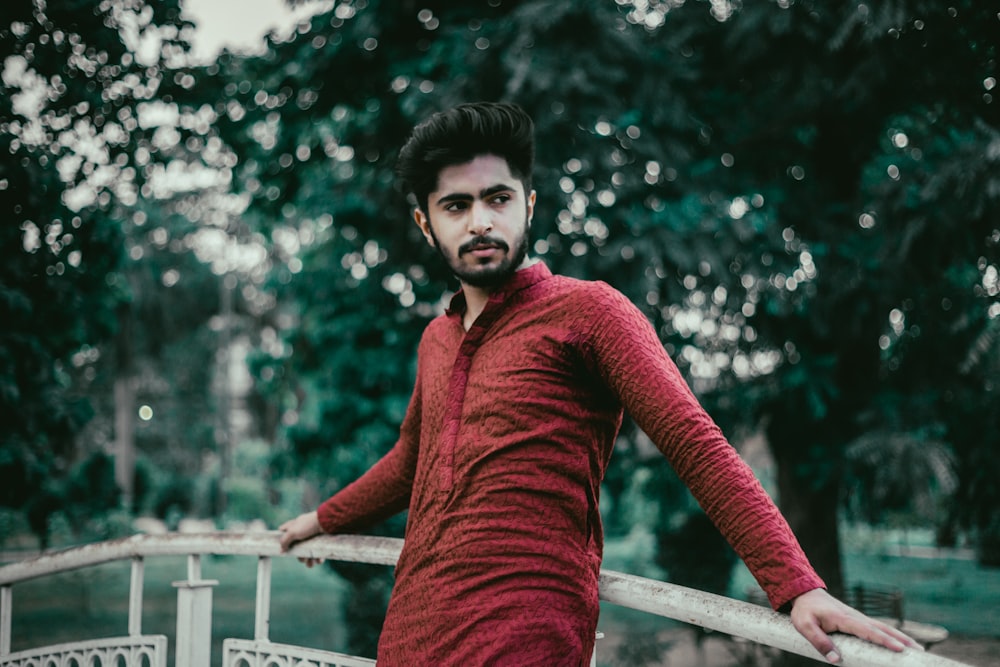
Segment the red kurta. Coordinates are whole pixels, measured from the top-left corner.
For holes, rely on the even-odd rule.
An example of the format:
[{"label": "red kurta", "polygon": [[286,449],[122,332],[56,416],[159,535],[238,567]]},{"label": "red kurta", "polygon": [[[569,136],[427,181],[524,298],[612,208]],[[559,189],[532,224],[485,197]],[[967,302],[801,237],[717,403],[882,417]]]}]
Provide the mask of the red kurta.
[{"label": "red kurta", "polygon": [[406,535],[377,655],[379,666],[588,665],[598,617],[598,576],[604,542],[598,504],[600,486],[625,409],[656,444],[752,572],[777,608],[807,590],[823,586],[773,502],[692,394],[644,315],[621,294],[606,284],[553,276],[543,263],[516,272],[507,285],[494,293],[468,333],[463,328],[464,296],[457,294],[446,314],[429,323],[419,346],[416,384],[397,445],[366,474],[319,506],[319,520],[326,533],[357,530],[409,507]]}]

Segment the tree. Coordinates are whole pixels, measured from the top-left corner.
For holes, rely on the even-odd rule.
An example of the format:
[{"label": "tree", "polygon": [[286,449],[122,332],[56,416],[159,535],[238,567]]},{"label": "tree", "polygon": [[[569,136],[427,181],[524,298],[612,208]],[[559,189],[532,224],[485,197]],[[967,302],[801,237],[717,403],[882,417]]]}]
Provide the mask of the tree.
[{"label": "tree", "polygon": [[[870,15],[854,2],[827,9],[800,2],[768,22],[746,10],[725,26],[723,45],[746,48],[748,58],[718,60],[703,91],[716,103],[709,125],[735,158],[733,172],[764,193],[772,228],[781,229],[785,253],[761,254],[761,261],[782,256],[793,261],[787,269],[760,271],[760,298],[749,321],[763,340],[783,352],[783,362],[765,378],[757,415],[764,420],[770,445],[778,461],[781,504],[808,552],[835,591],[840,587],[836,517],[842,479],[845,445],[868,431],[933,432],[944,421],[948,442],[961,449],[960,434],[950,429],[955,384],[967,384],[960,367],[972,344],[996,316],[996,290],[987,286],[990,267],[995,267],[995,158],[987,148],[997,139],[996,110],[986,89],[995,68],[996,17],[970,3],[950,8],[914,1]],[[781,109],[754,109],[755,92],[779,89]],[[980,383],[985,401],[995,404],[995,395]],[[796,58],[809,51],[826,53],[824,58]],[[769,48],[755,49],[763,31]]]},{"label": "tree", "polygon": [[[995,405],[996,395],[982,363],[965,363],[997,317],[995,159],[995,16],[968,1],[949,8],[914,0],[872,10],[862,4],[617,2],[392,3],[338,2],[260,58],[219,61],[219,133],[240,159],[233,180],[251,200],[249,213],[270,238],[277,309],[270,317],[285,344],[259,354],[254,367],[286,426],[288,464],[313,476],[322,496],[347,483],[390,447],[410,389],[412,354],[419,331],[452,286],[405,216],[406,203],[392,185],[392,161],[410,126],[431,111],[471,98],[520,102],[536,118],[539,153],[534,251],[559,272],[610,281],[644,307],[694,386],[729,432],[763,426],[778,463],[781,504],[810,556],[835,592],[842,580],[837,524],[847,445],[868,431],[935,433],[967,461],[985,449],[970,438],[989,419],[970,406]],[[976,492],[985,512],[993,495]],[[638,458],[618,456],[617,465],[635,465]]]},{"label": "tree", "polygon": [[[212,146],[202,139],[210,130],[202,112],[183,107],[183,97],[196,81],[185,61],[187,28],[176,1],[152,3],[126,0],[105,3],[20,1],[5,4],[0,24],[4,95],[0,96],[0,137],[6,157],[0,163],[0,199],[10,221],[0,233],[6,260],[0,271],[0,301],[5,327],[0,337],[2,368],[0,411],[6,421],[0,465],[6,483],[0,503],[9,507],[26,509],[44,543],[49,516],[78,501],[77,462],[86,479],[103,479],[102,455],[118,442],[116,482],[127,498],[131,495],[136,378],[149,358],[190,330],[190,320],[180,316],[199,317],[200,308],[217,306],[196,279],[201,263],[189,264],[187,303],[163,301],[164,288],[179,282],[183,261],[168,267],[150,260],[192,251],[184,242],[198,224],[162,205],[178,188],[163,190],[167,182],[190,174],[176,158],[196,153],[219,172],[225,165],[212,164]],[[118,507],[118,495],[104,496],[106,509]],[[135,330],[137,316],[157,327]],[[156,120],[172,110],[178,124]],[[148,285],[156,285],[160,301],[154,299]],[[113,401],[110,388],[117,380],[118,390]],[[118,420],[106,417],[117,408]],[[182,367],[205,368],[204,362]],[[219,293],[213,280],[210,296]]]}]

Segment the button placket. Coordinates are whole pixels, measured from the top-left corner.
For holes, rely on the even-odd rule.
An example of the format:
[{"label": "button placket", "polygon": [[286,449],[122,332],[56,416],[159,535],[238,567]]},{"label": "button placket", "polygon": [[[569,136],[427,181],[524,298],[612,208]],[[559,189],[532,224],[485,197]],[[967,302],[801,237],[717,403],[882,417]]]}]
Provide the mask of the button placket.
[{"label": "button placket", "polygon": [[486,306],[466,333],[460,345],[450,376],[442,435],[440,477],[439,488],[444,491],[450,489],[454,482],[454,470],[455,452],[460,434],[463,410],[473,358],[493,323],[502,309],[502,305],[507,296],[507,292],[499,291],[491,296]]},{"label": "button placket", "polygon": [[442,436],[440,478],[440,490],[449,490],[453,484],[455,450],[460,430],[462,413],[472,359],[479,342],[471,338],[472,330],[470,330],[461,344],[451,372],[447,397],[445,420]]},{"label": "button placket", "polygon": [[[512,295],[551,276],[546,266],[540,263],[520,273],[511,283],[491,295],[485,307],[463,338],[454,362],[449,381],[441,439],[439,483],[439,490],[446,491],[451,489],[454,483],[455,453],[462,425],[462,415],[473,357],[502,311],[504,302]],[[453,307],[459,306],[449,313],[460,322],[464,304],[453,303]]]}]

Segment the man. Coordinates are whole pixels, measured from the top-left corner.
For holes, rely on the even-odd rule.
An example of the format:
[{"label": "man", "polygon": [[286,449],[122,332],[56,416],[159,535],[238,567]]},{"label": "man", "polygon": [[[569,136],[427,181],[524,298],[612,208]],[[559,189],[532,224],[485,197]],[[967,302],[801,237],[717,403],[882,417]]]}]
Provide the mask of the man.
[{"label": "man", "polygon": [[282,549],[317,534],[359,530],[408,507],[407,529],[377,656],[380,667],[423,665],[585,665],[592,651],[598,614],[598,575],[604,543],[598,501],[599,489],[625,409],[654,441],[761,584],[775,608],[789,607],[794,625],[831,663],[840,658],[827,632],[848,632],[895,650],[917,645],[898,630],[866,617],[828,595],[780,513],[690,391],[644,315],[620,293],[605,284],[553,276],[545,265],[526,256],[536,194],[531,187],[534,145],[532,120],[513,105],[483,103],[457,106],[418,125],[399,156],[398,174],[416,200],[415,223],[462,283],[445,314],[430,322],[419,345],[416,385],[395,447],[366,474],[311,511],[281,525]]}]

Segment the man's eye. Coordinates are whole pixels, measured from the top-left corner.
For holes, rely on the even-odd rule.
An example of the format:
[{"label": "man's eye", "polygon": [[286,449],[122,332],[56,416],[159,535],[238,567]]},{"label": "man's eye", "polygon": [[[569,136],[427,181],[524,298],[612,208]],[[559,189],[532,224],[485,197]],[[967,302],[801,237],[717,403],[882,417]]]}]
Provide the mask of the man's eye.
[{"label": "man's eye", "polygon": [[507,194],[501,194],[496,196],[492,199],[492,203],[501,205],[506,203],[510,201],[511,196]]},{"label": "man's eye", "polygon": [[465,202],[452,202],[445,206],[445,210],[449,212],[457,212],[462,211],[468,208],[468,204]]}]

